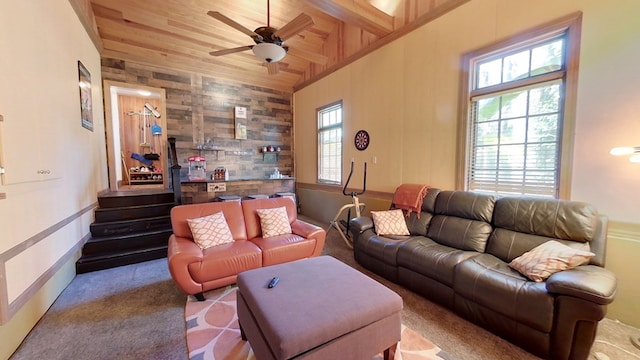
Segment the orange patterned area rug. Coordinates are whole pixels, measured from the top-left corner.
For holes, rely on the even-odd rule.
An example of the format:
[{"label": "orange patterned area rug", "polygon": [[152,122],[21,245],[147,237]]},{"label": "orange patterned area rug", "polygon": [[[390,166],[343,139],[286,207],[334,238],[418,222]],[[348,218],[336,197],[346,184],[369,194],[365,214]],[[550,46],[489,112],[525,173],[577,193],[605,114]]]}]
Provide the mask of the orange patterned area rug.
[{"label": "orange patterned area rug", "polygon": [[[185,315],[187,331],[187,344],[190,360],[235,359],[256,360],[249,344],[241,339],[236,312],[236,286],[230,286],[205,293],[206,301],[199,302],[191,297],[188,298],[185,309]],[[438,359],[447,360],[451,358],[438,347],[414,331],[403,325],[401,339],[395,354],[395,360],[421,360]],[[382,355],[380,354],[372,359],[377,360],[382,359]]]}]

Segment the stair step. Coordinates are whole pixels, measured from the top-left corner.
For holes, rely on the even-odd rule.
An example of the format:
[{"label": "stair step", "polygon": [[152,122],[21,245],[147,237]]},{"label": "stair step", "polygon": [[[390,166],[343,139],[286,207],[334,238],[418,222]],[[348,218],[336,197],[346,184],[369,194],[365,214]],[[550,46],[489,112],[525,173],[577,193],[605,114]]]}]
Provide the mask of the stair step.
[{"label": "stair step", "polygon": [[95,222],[90,225],[91,236],[96,237],[111,236],[123,234],[141,232],[162,229],[166,229],[171,227],[171,222],[169,214],[168,215],[160,216],[146,218],[106,222]]},{"label": "stair step", "polygon": [[162,246],[166,247],[172,231],[171,226],[163,229],[135,233],[121,234],[109,236],[93,237],[84,244],[82,251],[83,255],[93,255],[103,253],[108,253],[122,251],[131,251]]},{"label": "stair step", "polygon": [[104,222],[110,222],[145,218],[163,216],[169,215],[171,208],[175,207],[175,202],[164,203],[123,207],[103,208],[98,208],[94,210],[95,222],[101,223]]},{"label": "stair step", "polygon": [[94,210],[94,222],[90,225],[91,239],[83,246],[81,258],[76,262],[76,273],[82,273],[99,270],[166,257],[168,240],[172,232],[170,217],[170,211],[176,205],[173,192],[168,190],[137,190],[128,192],[109,192],[103,193],[98,196],[99,207]]},{"label": "stair step", "polygon": [[157,246],[159,247],[148,248],[143,250],[112,252],[95,255],[83,255],[76,263],[76,273],[78,274],[117,267],[162,258],[167,256],[167,246]]},{"label": "stair step", "polygon": [[175,202],[173,192],[168,190],[150,190],[146,191],[139,191],[109,192],[98,195],[98,203],[100,208],[115,208],[163,203]]}]

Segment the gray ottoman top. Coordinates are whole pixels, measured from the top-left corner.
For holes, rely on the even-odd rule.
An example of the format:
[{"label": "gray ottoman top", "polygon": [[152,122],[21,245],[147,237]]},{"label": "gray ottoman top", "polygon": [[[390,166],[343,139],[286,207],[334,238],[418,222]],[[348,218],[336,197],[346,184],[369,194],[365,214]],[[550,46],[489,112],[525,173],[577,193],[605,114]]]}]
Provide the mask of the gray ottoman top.
[{"label": "gray ottoman top", "polygon": [[[237,280],[239,291],[245,300],[262,332],[275,353],[285,358],[289,358],[330,341],[335,338],[368,325],[402,310],[402,298],[397,294],[376,281],[330,256],[320,256],[246,271],[239,274]],[[275,275],[281,278],[277,286],[268,289],[268,284]]]}]

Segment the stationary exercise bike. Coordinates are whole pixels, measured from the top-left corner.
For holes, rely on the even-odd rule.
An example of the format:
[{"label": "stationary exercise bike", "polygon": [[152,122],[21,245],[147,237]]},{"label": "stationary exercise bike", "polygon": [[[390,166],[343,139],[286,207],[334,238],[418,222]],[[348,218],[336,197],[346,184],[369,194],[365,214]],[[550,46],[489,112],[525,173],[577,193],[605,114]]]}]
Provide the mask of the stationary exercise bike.
[{"label": "stationary exercise bike", "polygon": [[[341,207],[335,217],[330,223],[327,234],[332,227],[336,229],[349,248],[353,248],[352,242],[349,231],[350,230],[351,210],[354,209],[356,217],[361,216],[361,212],[365,207],[364,203],[359,202],[358,196],[364,194],[366,190],[366,185],[367,163],[364,163],[363,187],[361,191],[353,191],[347,194],[347,188],[354,170],[354,163],[352,160],[349,174],[342,191],[345,196],[351,196],[352,200],[352,204],[347,204]],[[340,218],[345,210],[347,210],[347,220],[341,219]]]}]

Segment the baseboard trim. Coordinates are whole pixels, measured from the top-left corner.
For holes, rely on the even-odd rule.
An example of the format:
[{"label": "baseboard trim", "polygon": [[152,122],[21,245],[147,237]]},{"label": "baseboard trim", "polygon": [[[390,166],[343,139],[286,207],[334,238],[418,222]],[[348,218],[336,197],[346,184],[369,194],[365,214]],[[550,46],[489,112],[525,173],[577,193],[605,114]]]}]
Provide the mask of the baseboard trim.
[{"label": "baseboard trim", "polygon": [[[334,193],[342,193],[343,188],[338,185],[314,184],[315,183],[305,183],[297,182],[296,185],[297,188],[314,190],[323,191]],[[384,192],[378,191],[366,190],[365,194],[359,196],[365,198],[377,198],[381,199],[390,200],[393,198],[393,193]],[[362,191],[362,189],[347,188],[346,191],[347,193],[356,192]]]},{"label": "baseboard trim", "polygon": [[0,254],[0,325],[7,323],[24,304],[54,276],[57,271],[72,258],[75,256],[84,244],[90,237],[89,233],[84,236],[59,259],[15,299],[10,304],[8,298],[8,294],[6,270],[6,262],[40,242],[64,227],[98,206],[97,201],[70,216]]},{"label": "baseboard trim", "polygon": [[628,241],[638,243],[640,243],[640,224],[634,223],[630,223],[614,221],[609,221],[608,228],[608,237],[614,239],[622,241]]}]

